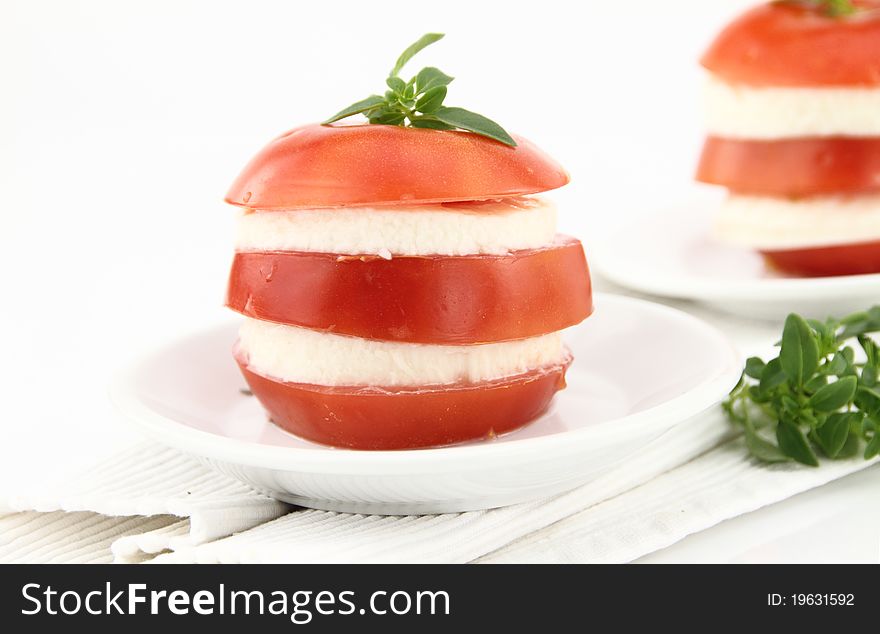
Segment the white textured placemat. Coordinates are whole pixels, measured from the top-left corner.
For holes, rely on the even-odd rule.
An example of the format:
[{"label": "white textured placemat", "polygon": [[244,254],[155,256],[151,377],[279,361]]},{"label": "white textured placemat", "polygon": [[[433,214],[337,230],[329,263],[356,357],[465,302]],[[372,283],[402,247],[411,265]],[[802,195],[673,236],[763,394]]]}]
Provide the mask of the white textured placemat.
[{"label": "white textured placemat", "polygon": [[[112,518],[175,517],[178,521],[171,523],[145,522],[138,531],[134,521],[120,526],[125,533],[110,541],[119,560],[141,560],[144,553],[151,554],[206,542],[244,531],[281,516],[290,510],[290,506],[260,494],[239,482],[216,473],[193,458],[153,442],[142,441],[97,463],[94,467],[62,477],[54,484],[25,487],[5,500],[5,512],[34,511],[58,517],[60,512],[69,512],[75,520],[34,524],[43,534],[56,529],[58,541],[76,540],[77,521],[83,522],[83,530],[88,531],[92,518],[79,512],[88,512]],[[35,544],[32,537],[5,530],[14,520],[9,515],[0,517],[0,562],[21,556],[15,553],[16,548],[25,551]],[[67,552],[61,549],[56,558],[64,561]]]},{"label": "white textured placemat", "polygon": [[[149,543],[141,543],[141,537],[156,531],[175,529],[185,533],[188,529],[188,521],[165,515],[143,517],[139,516],[111,517],[89,512],[69,512],[59,511],[46,513],[27,511],[0,516],[0,563],[109,563],[115,560],[135,563],[150,558]],[[114,557],[115,545],[119,544],[124,556]],[[130,548],[130,540],[134,540],[135,546]]]},{"label": "white textured placemat", "polygon": [[8,501],[21,512],[0,517],[0,561],[313,562],[510,562],[514,561],[627,562],[725,520],[820,485],[868,466],[863,460],[828,462],[819,470],[793,465],[764,466],[751,460],[716,408],[680,425],[629,460],[589,484],[553,498],[494,510],[419,517],[367,516],[291,508],[256,493],[184,455],[145,442],[60,485],[52,492],[21,494]]}]

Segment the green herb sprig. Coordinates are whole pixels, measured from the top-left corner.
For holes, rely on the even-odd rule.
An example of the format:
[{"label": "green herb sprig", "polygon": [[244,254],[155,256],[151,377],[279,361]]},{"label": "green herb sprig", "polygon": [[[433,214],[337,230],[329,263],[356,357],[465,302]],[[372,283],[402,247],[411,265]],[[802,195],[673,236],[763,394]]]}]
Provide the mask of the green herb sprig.
[{"label": "green herb sprig", "polygon": [[399,73],[410,59],[423,49],[443,38],[444,34],[428,33],[412,44],[400,55],[386,80],[387,89],[383,95],[372,95],[345,108],[323,122],[326,125],[361,113],[373,124],[395,125],[442,130],[465,130],[493,139],[512,147],[517,145],[515,140],[497,123],[479,114],[457,107],[444,106],[448,85],[455,79],[434,67],[425,67],[407,81],[400,77]]},{"label": "green herb sprig", "polygon": [[857,10],[852,1],[853,0],[810,0],[815,4],[819,4],[827,16],[835,18],[844,17],[854,14]]},{"label": "green herb sprig", "polygon": [[[722,406],[730,419],[743,428],[748,449],[758,459],[768,462],[796,461],[811,466],[818,466],[817,452],[830,458],[852,457],[862,451],[864,458],[869,460],[880,453],[880,346],[868,334],[880,331],[880,305],[866,311],[853,314],[838,320],[815,321],[790,313],[785,322],[778,356],[766,362],[756,357],[748,358],[740,381]],[[858,342],[866,359],[857,363],[855,349],[849,342]]]}]

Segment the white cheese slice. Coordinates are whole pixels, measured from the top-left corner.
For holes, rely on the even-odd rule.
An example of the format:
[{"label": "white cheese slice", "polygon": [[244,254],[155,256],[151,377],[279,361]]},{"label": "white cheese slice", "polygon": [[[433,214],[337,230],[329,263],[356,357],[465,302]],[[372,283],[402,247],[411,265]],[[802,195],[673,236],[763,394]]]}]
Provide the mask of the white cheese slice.
[{"label": "white cheese slice", "polygon": [[539,248],[553,243],[556,230],[556,206],[543,198],[522,197],[497,201],[431,205],[416,207],[357,207],[279,211],[260,211],[244,213],[239,218],[235,249],[242,251],[294,251],[317,252],[351,255],[378,255],[387,259],[393,256],[503,254],[517,250]]},{"label": "white cheese slice", "polygon": [[860,137],[880,136],[880,88],[826,88],[754,87],[730,84],[710,74],[704,90],[705,128],[709,134],[719,137],[764,140],[805,137],[844,136]]},{"label": "white cheese slice", "polygon": [[238,348],[252,371],[267,377],[288,382],[333,386],[414,386],[480,382],[518,375],[534,369],[562,363],[569,357],[559,332],[516,341],[465,346],[435,345],[377,341],[316,331],[247,318],[241,327]]},{"label": "white cheese slice", "polygon": [[724,242],[756,249],[790,249],[848,244],[880,240],[880,195],[867,195],[843,197],[822,196],[796,200],[770,197],[731,195],[723,202],[715,223],[715,234]]}]

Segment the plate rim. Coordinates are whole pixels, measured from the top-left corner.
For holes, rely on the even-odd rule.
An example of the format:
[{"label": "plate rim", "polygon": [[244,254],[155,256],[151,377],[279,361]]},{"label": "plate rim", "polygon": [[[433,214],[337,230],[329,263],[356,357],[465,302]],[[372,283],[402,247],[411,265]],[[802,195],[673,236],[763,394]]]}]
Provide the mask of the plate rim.
[{"label": "plate rim", "polygon": [[667,422],[658,430],[663,431],[708,409],[721,400],[739,380],[742,369],[742,356],[733,343],[721,330],[701,319],[684,311],[651,301],[609,293],[596,293],[596,301],[635,305],[644,310],[661,312],[683,321],[717,341],[727,354],[724,367],[719,366],[717,373],[681,395],[637,413],[609,419],[590,427],[500,443],[477,443],[425,449],[366,451],[322,447],[320,451],[307,448],[273,446],[228,437],[194,428],[158,413],[147,406],[137,395],[135,378],[140,367],[154,357],[205,331],[203,327],[175,338],[162,347],[138,356],[115,373],[108,390],[110,400],[121,417],[155,440],[189,454],[230,463],[286,471],[346,475],[388,475],[404,473],[426,473],[447,471],[450,463],[455,463],[457,471],[484,471],[496,465],[508,467],[514,462],[533,462],[542,454],[558,456],[582,452],[583,444],[620,434],[621,428],[655,427],[659,419]]}]

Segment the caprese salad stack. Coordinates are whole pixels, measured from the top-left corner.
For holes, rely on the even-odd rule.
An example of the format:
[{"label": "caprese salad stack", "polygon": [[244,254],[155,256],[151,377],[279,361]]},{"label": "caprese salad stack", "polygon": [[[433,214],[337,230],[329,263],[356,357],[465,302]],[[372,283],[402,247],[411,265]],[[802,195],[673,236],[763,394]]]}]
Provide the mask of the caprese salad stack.
[{"label": "caprese salad stack", "polygon": [[[276,424],[301,437],[326,445],[362,449],[397,449],[444,445],[490,437],[514,430],[540,415],[560,388],[571,359],[559,332],[585,319],[592,311],[590,277],[580,241],[557,234],[554,204],[534,194],[566,185],[569,176],[558,164],[525,139],[506,136],[504,142],[451,124],[419,127],[368,123],[360,125],[305,125],[276,138],[253,159],[232,186],[226,201],[242,208],[226,304],[245,316],[234,354],[248,384]],[[411,91],[400,85],[402,104],[413,112],[422,92],[414,77]]]},{"label": "caprese salad stack", "polygon": [[708,133],[698,170],[698,180],[726,186],[730,193],[716,222],[717,235],[725,241],[760,251],[772,267],[794,275],[823,276],[880,272],[880,0],[816,0],[772,2],[752,9],[727,26],[713,42],[701,62],[709,72],[706,111]]}]

